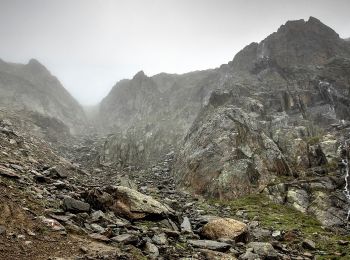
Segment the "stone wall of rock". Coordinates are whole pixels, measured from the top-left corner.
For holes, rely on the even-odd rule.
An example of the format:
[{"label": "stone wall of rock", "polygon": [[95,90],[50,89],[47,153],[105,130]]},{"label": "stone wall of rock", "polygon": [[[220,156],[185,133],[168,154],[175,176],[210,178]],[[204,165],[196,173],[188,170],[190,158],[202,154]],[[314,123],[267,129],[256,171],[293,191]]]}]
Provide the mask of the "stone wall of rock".
[{"label": "stone wall of rock", "polygon": [[284,156],[277,146],[267,135],[260,131],[256,123],[255,118],[240,108],[230,105],[214,107],[209,103],[205,112],[202,112],[200,116],[192,127],[186,139],[184,146],[179,155],[175,167],[175,173],[178,177],[178,182],[196,193],[223,199],[233,198],[259,191],[278,176],[290,175],[291,171]]}]

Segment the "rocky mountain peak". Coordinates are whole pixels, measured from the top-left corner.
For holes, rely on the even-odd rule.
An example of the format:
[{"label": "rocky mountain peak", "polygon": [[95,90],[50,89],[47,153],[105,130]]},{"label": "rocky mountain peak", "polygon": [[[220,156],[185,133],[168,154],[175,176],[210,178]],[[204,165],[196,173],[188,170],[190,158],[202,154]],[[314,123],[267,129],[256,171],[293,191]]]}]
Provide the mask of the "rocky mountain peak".
[{"label": "rocky mountain peak", "polygon": [[240,71],[245,70],[254,71],[257,64],[261,66],[261,63],[268,64],[283,68],[289,67],[315,65],[320,65],[324,64],[331,58],[337,56],[350,56],[350,47],[339,36],[335,31],[314,17],[310,17],[308,21],[302,20],[288,21],[275,32],[270,35],[258,44],[254,43],[250,44],[235,56],[234,60],[230,63],[233,68]]},{"label": "rocky mountain peak", "polygon": [[42,64],[37,60],[32,58],[33,59],[30,59],[26,66],[28,68],[34,73],[42,72],[40,73],[46,73],[50,74],[50,73],[44,65]]},{"label": "rocky mountain peak", "polygon": [[284,34],[293,34],[297,33],[299,37],[304,34],[304,36],[308,37],[312,36],[305,33],[322,35],[324,37],[338,39],[339,35],[332,29],[326,25],[316,18],[311,16],[307,21],[303,19],[291,21],[288,21],[278,29],[277,33]]},{"label": "rocky mountain peak", "polygon": [[147,77],[143,70],[139,71],[138,74],[137,72],[133,78],[134,79],[142,79],[147,78]]}]

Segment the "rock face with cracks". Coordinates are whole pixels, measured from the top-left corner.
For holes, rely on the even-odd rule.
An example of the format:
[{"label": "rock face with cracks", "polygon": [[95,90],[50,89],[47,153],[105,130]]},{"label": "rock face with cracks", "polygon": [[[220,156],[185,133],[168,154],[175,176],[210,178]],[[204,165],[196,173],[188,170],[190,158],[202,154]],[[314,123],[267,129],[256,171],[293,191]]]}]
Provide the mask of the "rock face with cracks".
[{"label": "rock face with cracks", "polygon": [[201,194],[222,198],[231,198],[240,196],[261,190],[267,184],[273,180],[277,176],[290,175],[290,169],[284,156],[275,143],[266,135],[258,129],[253,118],[241,109],[231,105],[216,107],[210,102],[206,108],[197,119],[186,138],[184,147],[179,156],[175,166],[179,182],[195,192]]}]

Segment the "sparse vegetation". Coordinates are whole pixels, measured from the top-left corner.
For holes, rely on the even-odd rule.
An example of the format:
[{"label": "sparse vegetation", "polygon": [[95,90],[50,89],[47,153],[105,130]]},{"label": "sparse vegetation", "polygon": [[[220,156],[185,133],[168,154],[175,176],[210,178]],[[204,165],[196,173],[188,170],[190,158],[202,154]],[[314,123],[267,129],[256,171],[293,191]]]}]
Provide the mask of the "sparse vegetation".
[{"label": "sparse vegetation", "polygon": [[306,238],[310,239],[316,242],[317,255],[318,259],[350,259],[350,245],[338,245],[339,240],[350,241],[350,235],[345,236],[326,230],[316,218],[302,213],[291,207],[274,203],[265,196],[261,194],[244,197],[236,200],[223,202],[223,201],[212,200],[209,204],[219,203],[223,206],[230,206],[232,211],[232,217],[236,218],[235,213],[240,210],[244,210],[247,214],[249,219],[257,219],[263,227],[273,230],[280,230],[285,232],[296,231],[301,235],[294,240],[288,242],[284,241],[294,248],[299,250],[301,241]]}]

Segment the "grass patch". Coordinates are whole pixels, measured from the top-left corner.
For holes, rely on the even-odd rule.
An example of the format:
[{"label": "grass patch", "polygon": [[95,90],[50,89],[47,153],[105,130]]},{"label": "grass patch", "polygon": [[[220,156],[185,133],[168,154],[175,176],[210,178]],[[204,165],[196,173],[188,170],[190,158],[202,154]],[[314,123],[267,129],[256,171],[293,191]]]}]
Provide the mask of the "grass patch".
[{"label": "grass patch", "polygon": [[310,146],[320,143],[320,142],[322,138],[320,135],[316,135],[318,136],[313,136],[308,138],[306,141]]},{"label": "grass patch", "polygon": [[350,259],[350,245],[339,245],[337,241],[341,240],[350,241],[350,236],[343,236],[326,230],[317,219],[309,215],[304,214],[291,207],[274,203],[265,196],[261,194],[256,195],[251,195],[231,201],[224,202],[212,201],[208,202],[208,204],[219,203],[223,206],[230,206],[232,210],[232,215],[234,219],[236,211],[240,210],[244,210],[250,220],[256,218],[260,223],[262,227],[274,230],[289,231],[298,230],[301,234],[295,242],[288,244],[295,249],[300,250],[300,242],[306,238],[310,239],[316,242],[316,247],[319,254],[318,259]]}]

